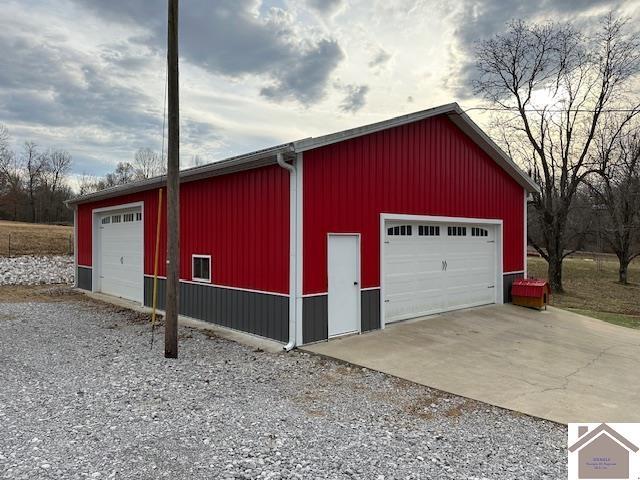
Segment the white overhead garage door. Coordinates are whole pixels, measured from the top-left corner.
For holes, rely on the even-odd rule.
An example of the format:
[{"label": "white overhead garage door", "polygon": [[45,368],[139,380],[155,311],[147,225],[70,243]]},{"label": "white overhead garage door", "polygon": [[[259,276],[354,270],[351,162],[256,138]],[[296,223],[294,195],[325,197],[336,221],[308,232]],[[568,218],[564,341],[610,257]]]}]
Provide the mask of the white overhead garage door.
[{"label": "white overhead garage door", "polygon": [[110,211],[98,215],[100,237],[98,257],[99,267],[99,291],[108,294],[132,300],[142,302],[143,296],[143,226],[141,208],[133,208],[124,210]]},{"label": "white overhead garage door", "polygon": [[477,224],[410,222],[387,222],[385,226],[384,269],[385,322],[391,322],[451,310],[494,303],[496,296],[496,229],[495,225]]}]

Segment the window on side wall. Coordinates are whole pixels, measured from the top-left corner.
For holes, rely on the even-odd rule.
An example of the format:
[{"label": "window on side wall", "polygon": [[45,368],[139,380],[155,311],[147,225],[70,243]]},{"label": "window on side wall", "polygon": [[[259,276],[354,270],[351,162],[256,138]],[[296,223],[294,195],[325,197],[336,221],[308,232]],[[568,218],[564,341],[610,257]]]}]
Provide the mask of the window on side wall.
[{"label": "window on side wall", "polygon": [[211,255],[201,255],[193,254],[192,257],[192,280],[198,282],[204,282],[211,283]]}]

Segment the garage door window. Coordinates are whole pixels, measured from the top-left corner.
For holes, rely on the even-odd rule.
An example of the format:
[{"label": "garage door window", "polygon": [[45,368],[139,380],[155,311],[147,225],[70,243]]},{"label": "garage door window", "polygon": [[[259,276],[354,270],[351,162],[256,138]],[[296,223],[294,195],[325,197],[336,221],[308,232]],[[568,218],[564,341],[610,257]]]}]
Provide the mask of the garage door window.
[{"label": "garage door window", "polygon": [[134,213],[128,213],[123,215],[123,221],[126,222],[133,222],[134,220]]},{"label": "garage door window", "polygon": [[101,221],[101,224],[106,225],[104,224],[109,224],[111,220],[111,217],[109,216],[107,217],[103,217]]},{"label": "garage door window", "polygon": [[440,227],[438,226],[419,225],[418,228],[418,235],[421,236],[439,236],[440,234]]},{"label": "garage door window", "polygon": [[113,215],[112,218],[112,223],[120,223],[121,221],[121,215]]},{"label": "garage door window", "polygon": [[411,236],[412,234],[412,226],[410,225],[403,225],[401,226],[397,226],[388,228],[388,235],[393,236]]},{"label": "garage door window", "polygon": [[474,227],[473,226],[471,230],[471,234],[472,236],[481,237],[487,237],[488,235],[488,230],[483,228]]},{"label": "garage door window", "polygon": [[192,255],[192,278],[194,281],[205,282],[211,282],[211,257],[208,255]]},{"label": "garage door window", "polygon": [[454,226],[449,226],[447,232],[448,232],[448,236],[466,236],[467,232],[466,231],[466,227]]}]

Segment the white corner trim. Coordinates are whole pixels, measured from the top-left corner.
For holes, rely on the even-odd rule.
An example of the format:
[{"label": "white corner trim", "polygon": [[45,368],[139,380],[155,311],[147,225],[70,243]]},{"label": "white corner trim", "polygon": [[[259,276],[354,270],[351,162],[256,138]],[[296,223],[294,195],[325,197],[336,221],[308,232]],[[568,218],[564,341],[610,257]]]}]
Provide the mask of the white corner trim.
[{"label": "white corner trim", "polygon": [[524,220],[523,233],[524,241],[523,239],[524,247],[523,265],[524,273],[524,279],[528,278],[527,251],[528,253],[528,192],[524,188]]},{"label": "white corner trim", "polygon": [[78,287],[78,234],[78,206],[74,204],[73,215],[73,243],[74,265],[74,288]]},{"label": "white corner trim", "polygon": [[303,153],[301,152],[296,155],[296,202],[295,206],[296,214],[296,235],[295,239],[296,259],[296,279],[295,292],[291,292],[295,295],[296,340],[296,345],[303,345],[303,324],[304,320],[303,315],[303,241],[304,237],[303,230],[304,223],[303,206],[304,194],[303,189],[304,167]]}]

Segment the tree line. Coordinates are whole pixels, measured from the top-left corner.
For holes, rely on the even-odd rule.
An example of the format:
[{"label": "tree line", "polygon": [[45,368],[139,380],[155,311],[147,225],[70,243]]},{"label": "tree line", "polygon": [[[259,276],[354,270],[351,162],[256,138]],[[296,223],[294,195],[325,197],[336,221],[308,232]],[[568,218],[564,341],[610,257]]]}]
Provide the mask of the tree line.
[{"label": "tree line", "polygon": [[108,173],[103,177],[97,179],[84,175],[79,179],[78,194],[82,195],[140,180],[151,178],[155,176],[166,174],[166,167],[165,160],[161,154],[149,148],[140,148],[134,155],[134,162],[119,162],[113,171]]},{"label": "tree line", "polygon": [[54,149],[40,150],[34,142],[29,141],[25,142],[21,151],[15,153],[10,147],[9,130],[0,123],[0,218],[15,221],[54,223],[68,223],[72,221],[73,216],[63,203],[74,195],[66,179],[71,169],[72,157],[67,151]]},{"label": "tree line", "polygon": [[579,31],[571,25],[551,22],[540,24],[515,21],[507,25],[505,31],[477,44],[475,50],[478,77],[474,80],[475,92],[488,103],[485,109],[493,113],[493,130],[507,153],[526,168],[541,190],[531,195],[528,204],[529,242],[548,263],[548,276],[552,290],[563,292],[563,260],[576,251],[592,247],[615,253],[619,261],[619,282],[628,283],[628,264],[640,254],[640,36],[629,27],[627,20],[609,13],[595,30]]},{"label": "tree line", "polygon": [[162,155],[148,148],[141,148],[135,152],[133,162],[119,162],[113,171],[99,178],[83,175],[79,178],[76,192],[70,185],[70,176],[72,165],[72,157],[67,151],[59,149],[40,149],[38,145],[32,141],[26,141],[18,153],[11,149],[10,136],[7,128],[0,123],[0,219],[36,223],[72,223],[74,214],[64,203],[75,196],[94,192],[138,180],[149,178],[166,173]]}]

